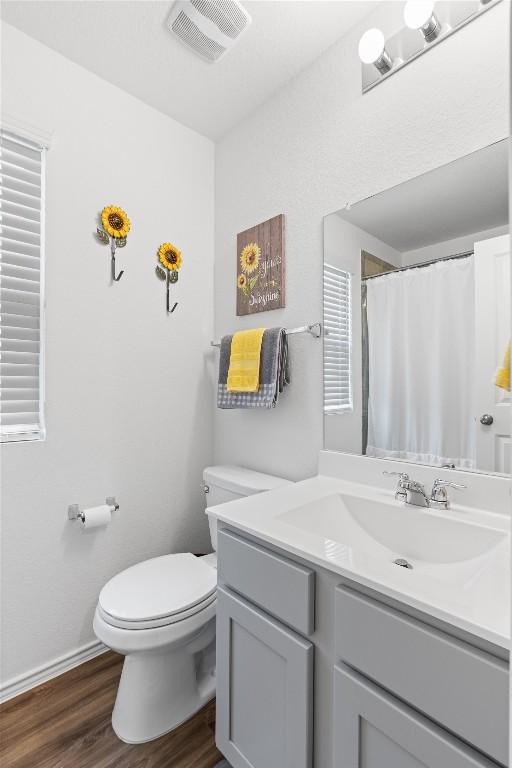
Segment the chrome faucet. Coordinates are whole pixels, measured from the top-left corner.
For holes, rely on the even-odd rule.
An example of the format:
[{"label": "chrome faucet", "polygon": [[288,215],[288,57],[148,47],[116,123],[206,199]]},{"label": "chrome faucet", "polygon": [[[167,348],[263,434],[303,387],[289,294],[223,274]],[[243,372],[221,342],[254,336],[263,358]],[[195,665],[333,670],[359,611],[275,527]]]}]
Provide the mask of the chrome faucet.
[{"label": "chrome faucet", "polygon": [[463,489],[467,486],[440,479],[435,479],[430,497],[428,496],[422,483],[411,479],[407,473],[383,471],[383,474],[387,476],[396,476],[399,478],[394,498],[407,504],[422,507],[431,507],[439,509],[448,509],[450,505],[447,488]]},{"label": "chrome faucet", "polygon": [[411,505],[422,507],[430,507],[430,500],[427,495],[423,484],[417,481],[410,480],[405,484],[406,494],[406,499],[405,503]]},{"label": "chrome faucet", "polygon": [[387,476],[396,476],[399,478],[395,494],[395,499],[414,506],[428,507],[430,501],[425,491],[423,484],[417,481],[411,479],[407,473],[394,472],[384,471],[383,474]]}]

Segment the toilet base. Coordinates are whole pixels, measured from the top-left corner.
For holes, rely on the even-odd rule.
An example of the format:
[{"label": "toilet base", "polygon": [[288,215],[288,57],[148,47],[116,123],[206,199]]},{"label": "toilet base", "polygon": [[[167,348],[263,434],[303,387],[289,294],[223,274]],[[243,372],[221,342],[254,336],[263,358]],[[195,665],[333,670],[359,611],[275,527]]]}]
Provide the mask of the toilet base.
[{"label": "toilet base", "polygon": [[155,739],[173,730],[192,716],[215,696],[215,667],[202,668],[209,654],[191,654],[189,647],[126,655],[112,717],[112,727],[118,737],[126,743],[141,743]]}]

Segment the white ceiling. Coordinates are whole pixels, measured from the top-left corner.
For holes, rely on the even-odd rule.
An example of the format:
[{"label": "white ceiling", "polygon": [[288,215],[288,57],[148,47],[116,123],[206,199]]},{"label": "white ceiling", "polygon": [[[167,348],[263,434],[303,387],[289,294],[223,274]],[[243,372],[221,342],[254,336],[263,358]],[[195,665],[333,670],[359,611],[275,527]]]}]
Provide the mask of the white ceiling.
[{"label": "white ceiling", "polygon": [[215,65],[205,62],[188,50],[166,30],[165,21],[173,2],[156,0],[2,0],[1,14],[3,19],[79,64],[182,123],[216,140],[253,111],[377,6],[372,0],[250,0],[242,3],[252,17],[252,24],[232,50]]},{"label": "white ceiling", "polygon": [[364,200],[338,213],[341,217],[401,252],[412,250],[503,225],[508,224],[508,151],[507,140],[503,140]]}]

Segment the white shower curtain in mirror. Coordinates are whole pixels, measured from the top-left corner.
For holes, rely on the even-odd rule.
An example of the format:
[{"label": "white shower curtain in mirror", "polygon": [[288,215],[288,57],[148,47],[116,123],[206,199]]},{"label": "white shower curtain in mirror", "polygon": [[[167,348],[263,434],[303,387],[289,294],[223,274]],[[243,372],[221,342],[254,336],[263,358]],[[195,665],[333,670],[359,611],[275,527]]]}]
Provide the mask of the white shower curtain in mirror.
[{"label": "white shower curtain in mirror", "polygon": [[368,455],[439,465],[453,463],[458,467],[471,468],[475,467],[475,424],[473,416],[474,382],[474,311],[475,301],[473,256],[438,262],[429,266],[408,269],[367,280],[367,309],[369,356]]}]

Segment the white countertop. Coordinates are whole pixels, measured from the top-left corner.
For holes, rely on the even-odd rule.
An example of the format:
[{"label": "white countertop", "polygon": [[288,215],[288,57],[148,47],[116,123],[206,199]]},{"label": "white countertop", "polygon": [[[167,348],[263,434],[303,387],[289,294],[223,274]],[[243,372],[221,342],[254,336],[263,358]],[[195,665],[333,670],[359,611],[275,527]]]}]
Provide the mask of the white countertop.
[{"label": "white countertop", "polygon": [[[452,522],[449,535],[464,521],[494,531],[506,532],[501,542],[480,557],[458,562],[422,562],[416,558],[413,571],[394,565],[387,549],[375,542],[375,548],[348,534],[345,542],[343,531],[337,530],[336,541],[322,534],[320,524],[317,531],[314,519],[315,507],[311,506],[309,531],[292,523],[294,511],[309,503],[323,503],[334,494],[344,494],[365,499],[370,503],[403,506],[394,500],[393,491],[330,476],[320,475],[313,478],[207,509],[207,513],[237,529],[278,547],[314,564],[352,580],[503,648],[510,648],[510,521],[509,515],[456,505],[446,511],[412,508],[417,514],[443,517]],[[407,553],[397,552],[396,557],[408,557]]]}]

